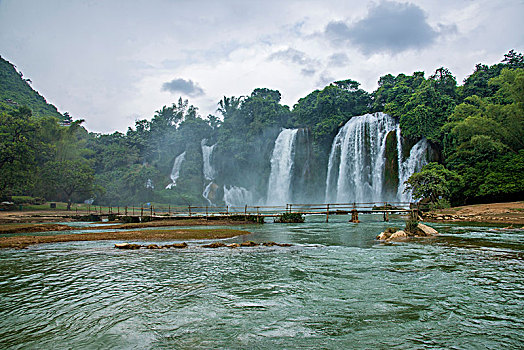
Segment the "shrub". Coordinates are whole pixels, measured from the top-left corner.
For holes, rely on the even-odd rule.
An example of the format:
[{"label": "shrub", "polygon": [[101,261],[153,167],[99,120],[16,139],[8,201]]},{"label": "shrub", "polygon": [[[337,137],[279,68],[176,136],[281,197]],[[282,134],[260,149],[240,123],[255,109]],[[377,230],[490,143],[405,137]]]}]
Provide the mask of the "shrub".
[{"label": "shrub", "polygon": [[404,231],[409,234],[415,234],[417,230],[418,222],[418,221],[412,218],[411,218],[407,220],[405,226]]},{"label": "shrub", "polygon": [[119,218],[119,220],[125,223],[138,223],[140,222],[140,218],[136,216],[123,216]]},{"label": "shrub", "polygon": [[284,213],[280,215],[280,217],[275,220],[275,222],[282,223],[302,223],[304,222],[304,218],[301,214],[297,213]]}]

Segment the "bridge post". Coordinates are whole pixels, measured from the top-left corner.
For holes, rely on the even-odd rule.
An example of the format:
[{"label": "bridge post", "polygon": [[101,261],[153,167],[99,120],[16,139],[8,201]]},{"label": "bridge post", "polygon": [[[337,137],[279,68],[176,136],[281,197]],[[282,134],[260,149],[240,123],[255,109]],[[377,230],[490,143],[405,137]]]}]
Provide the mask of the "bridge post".
[{"label": "bridge post", "polygon": [[353,209],[351,212],[352,217],[351,218],[350,222],[354,223],[358,223],[360,222],[358,218],[358,211],[357,209]]},{"label": "bridge post", "polygon": [[140,216],[142,219],[143,215],[143,204],[141,207],[141,214]]},{"label": "bridge post", "polygon": [[326,223],[330,222],[329,221],[329,204],[327,204],[326,217]]},{"label": "bridge post", "polygon": [[245,216],[245,221],[247,221],[247,203],[245,206],[245,212],[244,210]]},{"label": "bridge post", "polygon": [[191,210],[191,205],[188,205],[188,209],[189,217],[193,216],[192,215]]},{"label": "bridge post", "polygon": [[150,208],[150,215],[152,218],[153,214],[153,205],[151,205]]},{"label": "bridge post", "polygon": [[206,221],[208,218],[208,207],[206,204]]},{"label": "bridge post", "polygon": [[125,216],[127,216],[128,212],[128,208],[126,205],[124,209],[125,212]]}]

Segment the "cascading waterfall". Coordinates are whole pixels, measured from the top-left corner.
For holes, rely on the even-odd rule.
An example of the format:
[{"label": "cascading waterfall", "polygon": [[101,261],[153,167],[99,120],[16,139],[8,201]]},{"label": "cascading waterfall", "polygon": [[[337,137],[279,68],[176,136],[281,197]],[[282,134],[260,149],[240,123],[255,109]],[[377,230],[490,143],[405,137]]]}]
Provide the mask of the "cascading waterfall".
[{"label": "cascading waterfall", "polygon": [[290,202],[291,196],[291,182],[293,165],[294,161],[295,145],[298,129],[283,129],[278,136],[276,140],[271,159],[271,170],[269,180],[266,203],[272,205],[282,205]]},{"label": "cascading waterfall", "polygon": [[214,182],[213,181],[216,176],[216,172],[211,163],[212,153],[216,145],[208,146],[206,144],[208,139],[203,139],[201,142],[201,146],[203,158],[203,174],[205,179],[209,182],[204,189],[202,196],[207,200],[209,204],[214,205],[209,198],[209,196],[213,187]]},{"label": "cascading waterfall", "polygon": [[402,141],[400,127],[395,119],[386,114],[380,112],[352,118],[340,129],[333,142],[329,157],[326,184],[325,201],[329,203],[360,202],[380,202],[393,199],[385,197],[384,178],[386,141],[388,133],[395,132],[397,141],[398,183],[395,201],[411,202],[411,193],[404,193],[405,186],[404,182],[415,172],[420,170],[423,165],[427,163],[426,156],[429,145],[425,138],[421,140],[411,149],[408,159],[402,160]]},{"label": "cascading waterfall", "polygon": [[209,146],[206,145],[207,141],[207,139],[203,139],[201,142],[202,153],[203,157],[203,173],[206,180],[212,180],[215,178],[216,174],[214,169],[211,164],[211,158],[213,150],[216,145],[216,144]]},{"label": "cascading waterfall", "polygon": [[232,207],[242,207],[246,205],[252,204],[253,197],[250,191],[242,187],[234,186],[223,186],[224,194],[224,201],[227,206]]},{"label": "cascading waterfall", "polygon": [[427,139],[423,138],[414,145],[410,151],[409,157],[405,161],[401,162],[400,155],[399,151],[399,184],[397,194],[397,199],[402,202],[410,202],[412,198],[411,196],[411,192],[404,193],[406,186],[404,183],[412,174],[419,171],[427,163],[426,154],[428,150],[428,144]]},{"label": "cascading waterfall", "polygon": [[382,200],[385,157],[386,137],[389,132],[395,130],[396,126],[395,119],[386,114],[380,112],[351,118],[338,133],[334,139],[329,157],[325,198],[326,202],[365,202]]},{"label": "cascading waterfall", "polygon": [[174,164],[172,169],[170,177],[172,181],[172,183],[168,184],[165,189],[170,189],[175,186],[176,186],[176,182],[177,180],[180,176],[180,171],[182,164],[185,159],[186,152],[185,151],[179,155],[175,158]]}]

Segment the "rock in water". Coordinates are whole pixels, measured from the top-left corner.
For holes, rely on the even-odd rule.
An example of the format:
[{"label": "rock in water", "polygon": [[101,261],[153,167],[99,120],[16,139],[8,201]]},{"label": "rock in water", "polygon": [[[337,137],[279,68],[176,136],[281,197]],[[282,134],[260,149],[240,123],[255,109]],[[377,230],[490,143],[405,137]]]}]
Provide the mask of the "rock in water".
[{"label": "rock in water", "polygon": [[171,245],[174,248],[186,248],[188,246],[186,242],[182,242],[184,243],[175,243]]},{"label": "rock in water", "polygon": [[240,246],[245,247],[249,247],[258,246],[259,244],[252,241],[246,241],[248,242],[244,242],[240,244]]},{"label": "rock in water", "polygon": [[377,240],[388,242],[395,241],[403,241],[413,237],[428,237],[438,235],[438,232],[434,229],[426,225],[420,223],[417,225],[416,234],[409,234],[405,231],[394,228],[388,228],[377,236],[376,239]]},{"label": "rock in water", "polygon": [[115,248],[120,249],[140,249],[141,247],[142,246],[138,244],[122,243],[117,243],[116,245],[115,243]]},{"label": "rock in water", "polygon": [[418,223],[417,228],[417,234],[416,232],[415,236],[431,236],[438,235],[438,232],[433,228],[421,223]]},{"label": "rock in water", "polygon": [[403,230],[399,230],[392,234],[386,241],[398,241],[405,240],[409,238],[408,234],[404,231]]},{"label": "rock in water", "polygon": [[227,245],[221,242],[216,242],[214,243],[213,243],[201,246],[204,248],[217,248],[224,247]]}]

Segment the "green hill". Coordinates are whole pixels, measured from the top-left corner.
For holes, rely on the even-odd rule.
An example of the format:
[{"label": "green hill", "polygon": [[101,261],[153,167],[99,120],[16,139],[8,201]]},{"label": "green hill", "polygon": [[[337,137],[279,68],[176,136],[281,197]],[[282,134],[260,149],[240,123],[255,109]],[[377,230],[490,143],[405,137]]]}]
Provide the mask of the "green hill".
[{"label": "green hill", "polygon": [[34,116],[40,117],[49,116],[53,116],[63,120],[63,115],[58,112],[57,108],[53,105],[48,103],[43,96],[42,96],[30,86],[27,80],[23,79],[22,75],[17,72],[15,68],[11,63],[0,56],[0,113],[5,112],[11,112],[24,105],[30,108]]}]

